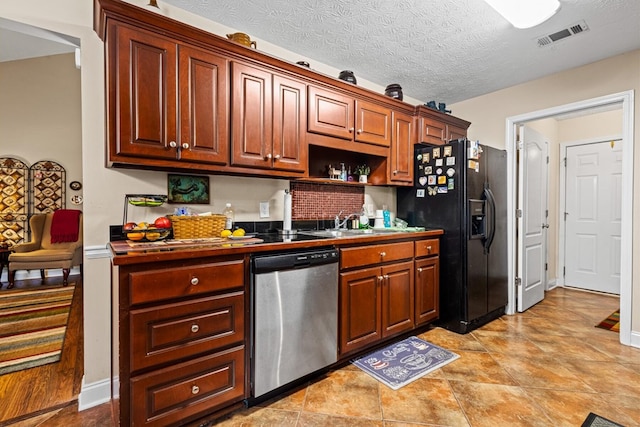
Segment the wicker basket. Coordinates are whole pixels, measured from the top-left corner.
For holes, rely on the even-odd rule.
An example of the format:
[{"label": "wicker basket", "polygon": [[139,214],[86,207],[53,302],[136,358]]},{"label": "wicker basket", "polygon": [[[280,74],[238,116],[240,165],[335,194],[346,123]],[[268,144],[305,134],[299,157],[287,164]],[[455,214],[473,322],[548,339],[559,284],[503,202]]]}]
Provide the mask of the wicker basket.
[{"label": "wicker basket", "polygon": [[187,239],[202,238],[219,237],[221,232],[225,229],[226,217],[223,215],[216,214],[208,216],[170,216],[173,228],[174,239]]}]

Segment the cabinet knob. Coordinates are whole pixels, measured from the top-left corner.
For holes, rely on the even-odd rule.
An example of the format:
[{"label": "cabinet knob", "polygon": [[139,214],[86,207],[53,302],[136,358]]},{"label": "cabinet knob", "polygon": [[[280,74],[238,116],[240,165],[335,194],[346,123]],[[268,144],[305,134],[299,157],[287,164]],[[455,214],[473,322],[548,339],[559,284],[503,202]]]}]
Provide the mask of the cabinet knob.
[{"label": "cabinet knob", "polygon": [[272,159],[272,154],[270,153],[266,155],[265,158],[266,159]]},{"label": "cabinet knob", "polygon": [[385,257],[386,256],[386,252],[380,252],[380,257]]},{"label": "cabinet knob", "polygon": [[431,253],[432,249],[432,248],[431,246],[427,246],[426,248],[428,253]]},{"label": "cabinet knob", "polygon": [[387,274],[383,275],[383,279],[386,280],[390,279],[389,278],[389,276],[390,275]]},{"label": "cabinet knob", "polygon": [[421,267],[417,269],[418,274],[419,273],[422,273],[423,269]]},{"label": "cabinet knob", "polygon": [[169,143],[169,147],[174,148],[178,147],[177,146],[177,143],[174,141],[170,141]]},{"label": "cabinet knob", "polygon": [[361,134],[363,132],[362,129],[358,129],[357,132],[359,134]]},{"label": "cabinet knob", "polygon": [[383,276],[378,276],[377,279],[378,280],[378,284],[381,284],[383,282],[384,278]]},{"label": "cabinet knob", "polygon": [[199,283],[199,279],[197,277],[193,277],[190,281],[191,285],[197,285]]},{"label": "cabinet knob", "polygon": [[279,155],[275,155],[274,158],[276,160],[278,160],[282,157]]},{"label": "cabinet knob", "polygon": [[352,127],[348,129],[349,133],[353,133],[354,129],[353,127]]},{"label": "cabinet knob", "polygon": [[191,390],[192,394],[196,395],[197,394],[198,394],[200,390],[198,386],[197,385],[193,385]]},{"label": "cabinet knob", "polygon": [[197,324],[193,324],[191,327],[191,332],[193,333],[197,333],[199,330],[199,325]]},{"label": "cabinet knob", "polygon": [[190,147],[188,143],[183,143],[182,146],[182,148],[186,150],[186,149],[190,149],[188,148]]},{"label": "cabinet knob", "polygon": [[395,175],[399,174],[398,173],[398,170],[394,170],[393,173]]}]

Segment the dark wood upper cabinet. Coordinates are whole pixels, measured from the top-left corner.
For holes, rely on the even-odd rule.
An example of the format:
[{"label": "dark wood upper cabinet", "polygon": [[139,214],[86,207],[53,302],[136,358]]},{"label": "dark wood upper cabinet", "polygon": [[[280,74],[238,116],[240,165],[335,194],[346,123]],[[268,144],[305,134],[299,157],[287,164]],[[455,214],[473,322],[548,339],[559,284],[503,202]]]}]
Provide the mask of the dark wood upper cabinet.
[{"label": "dark wood upper cabinet", "polygon": [[115,38],[115,56],[108,59],[109,115],[117,119],[109,121],[110,141],[110,162],[117,162],[129,156],[151,159],[182,160],[202,163],[224,165],[228,164],[228,127],[227,104],[228,67],[227,59],[198,48],[182,45],[171,39],[122,24],[112,23],[109,28]]},{"label": "dark wood upper cabinet", "polygon": [[181,147],[180,158],[191,161],[226,165],[228,161],[228,89],[228,61],[222,57],[203,50],[185,46],[179,46],[179,53],[180,141]]},{"label": "dark wood upper cabinet", "polygon": [[309,119],[308,128],[310,132],[357,142],[373,144],[388,147],[391,140],[391,112],[390,108],[379,105],[329,90],[309,85]]},{"label": "dark wood upper cabinet", "polygon": [[461,119],[432,109],[425,106],[419,106],[415,108],[418,119],[418,124],[419,128],[418,135],[418,141],[424,143],[442,145],[453,139],[466,138],[468,129],[471,123]]},{"label": "dark wood upper cabinet", "polygon": [[231,104],[232,130],[231,144],[232,148],[231,165],[236,166],[249,166],[267,169],[274,169],[305,173],[307,169],[306,126],[306,85],[295,79],[272,73],[264,68],[237,62],[232,62],[232,100]]},{"label": "dark wood upper cabinet", "polygon": [[389,161],[390,168],[389,175],[389,182],[400,185],[413,185],[413,147],[416,141],[415,136],[415,117],[395,111],[392,114],[393,132]]},{"label": "dark wood upper cabinet", "polygon": [[116,120],[108,121],[114,142],[111,146],[111,157],[116,158],[120,155],[154,158],[176,159],[177,148],[169,146],[177,142],[177,94],[176,90],[177,72],[176,64],[177,44],[172,40],[122,25],[112,24],[109,28],[114,37],[114,56],[108,58],[109,98],[109,111]]},{"label": "dark wood upper cabinet", "polygon": [[[134,167],[147,169],[327,180],[327,165],[348,161],[371,166],[368,185],[412,185],[413,145],[417,143],[443,144],[450,140],[465,137],[470,123],[422,105],[415,107],[384,95],[319,73],[232,42],[222,37],[128,3],[116,0],[94,0],[94,28],[105,44],[107,111],[107,165],[113,167]],[[309,147],[322,158],[309,157]]]}]

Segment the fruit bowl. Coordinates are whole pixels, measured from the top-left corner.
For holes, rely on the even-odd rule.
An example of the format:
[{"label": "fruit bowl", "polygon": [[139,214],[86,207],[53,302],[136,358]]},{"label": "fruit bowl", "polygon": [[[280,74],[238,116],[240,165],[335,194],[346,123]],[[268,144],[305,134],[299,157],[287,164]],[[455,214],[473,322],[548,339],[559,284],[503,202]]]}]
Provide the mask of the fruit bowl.
[{"label": "fruit bowl", "polygon": [[128,240],[139,242],[150,242],[163,240],[169,236],[172,228],[149,228],[143,229],[139,228],[135,228],[130,230],[125,231],[126,236]]},{"label": "fruit bowl", "polygon": [[134,206],[138,206],[157,207],[162,205],[167,201],[167,196],[159,195],[146,195],[136,196],[130,195],[126,197],[128,198],[128,203]]}]

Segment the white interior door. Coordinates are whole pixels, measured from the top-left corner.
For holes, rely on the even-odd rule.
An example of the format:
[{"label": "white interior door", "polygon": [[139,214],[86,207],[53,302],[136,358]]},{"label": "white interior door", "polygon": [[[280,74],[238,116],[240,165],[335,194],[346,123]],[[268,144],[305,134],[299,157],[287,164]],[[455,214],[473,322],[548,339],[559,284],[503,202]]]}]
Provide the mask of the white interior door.
[{"label": "white interior door", "polygon": [[566,148],[565,257],[565,285],[580,288],[616,294],[620,295],[621,239],[621,214],[622,142],[608,141],[599,143],[570,146]]},{"label": "white interior door", "polygon": [[544,294],[546,287],[546,250],[548,225],[547,220],[548,145],[543,135],[525,126],[521,126],[519,130],[519,139],[522,143],[522,147],[519,151],[518,166],[518,208],[521,213],[518,219],[518,252],[517,275],[520,279],[517,298],[517,310],[522,312],[544,299]]}]

